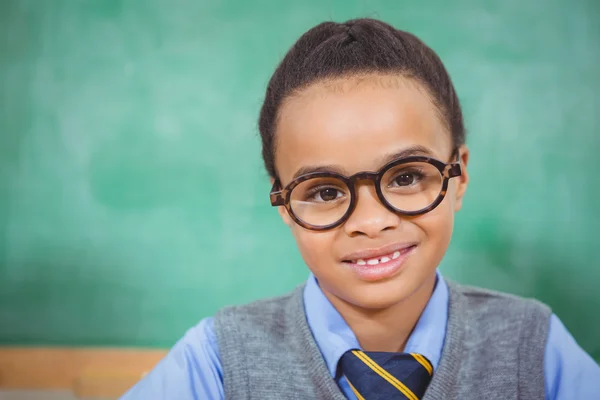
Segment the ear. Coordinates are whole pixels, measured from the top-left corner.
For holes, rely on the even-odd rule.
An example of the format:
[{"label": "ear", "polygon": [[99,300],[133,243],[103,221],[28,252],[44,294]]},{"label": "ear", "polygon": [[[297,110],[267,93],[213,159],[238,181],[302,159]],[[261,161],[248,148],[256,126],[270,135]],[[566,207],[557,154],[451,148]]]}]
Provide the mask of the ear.
[{"label": "ear", "polygon": [[456,185],[454,207],[455,212],[460,210],[462,207],[463,198],[466,192],[467,187],[469,182],[469,176],[467,166],[469,159],[469,150],[466,145],[462,145],[459,149],[459,157],[461,165],[462,174],[454,180]]},{"label": "ear", "polygon": [[[293,222],[287,210],[284,206],[278,206],[277,208],[278,212],[284,223],[290,227]],[[270,178],[270,183],[272,187],[275,181],[275,179],[274,178]]]},{"label": "ear", "polygon": [[287,210],[284,206],[279,206],[278,208],[278,212],[284,223],[290,227],[291,227],[292,221]]}]

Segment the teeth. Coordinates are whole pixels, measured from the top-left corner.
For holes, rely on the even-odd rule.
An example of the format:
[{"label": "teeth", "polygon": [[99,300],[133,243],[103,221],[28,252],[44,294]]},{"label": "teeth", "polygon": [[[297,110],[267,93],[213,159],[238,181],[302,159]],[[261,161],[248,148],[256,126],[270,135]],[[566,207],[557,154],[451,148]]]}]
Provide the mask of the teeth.
[{"label": "teeth", "polygon": [[385,263],[395,259],[399,258],[401,254],[400,251],[396,251],[390,256],[384,256],[380,258],[369,259],[367,260],[363,259],[359,259],[355,261],[356,264],[361,266],[368,265],[377,265],[380,263]]}]

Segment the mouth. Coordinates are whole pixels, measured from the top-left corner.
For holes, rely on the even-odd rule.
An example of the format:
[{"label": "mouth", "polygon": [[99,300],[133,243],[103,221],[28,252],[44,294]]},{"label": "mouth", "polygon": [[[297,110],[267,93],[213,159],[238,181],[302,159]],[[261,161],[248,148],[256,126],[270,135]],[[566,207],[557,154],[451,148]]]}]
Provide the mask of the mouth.
[{"label": "mouth", "polygon": [[371,281],[375,281],[390,278],[401,270],[407,258],[413,253],[417,246],[416,244],[388,246],[380,249],[372,250],[350,254],[342,261],[344,265],[357,274],[362,280]]},{"label": "mouth", "polygon": [[397,243],[380,247],[351,253],[342,258],[342,262],[347,263],[361,265],[369,265],[373,266],[381,263],[385,263],[399,258],[403,254],[417,246],[415,243],[408,243]]},{"label": "mouth", "polygon": [[381,263],[386,263],[392,260],[398,259],[402,255],[401,251],[395,251],[395,252],[381,256],[377,256],[372,258],[365,259],[361,258],[353,260],[344,260],[343,262],[352,264],[356,264],[361,266],[368,265],[373,266],[377,265]]}]

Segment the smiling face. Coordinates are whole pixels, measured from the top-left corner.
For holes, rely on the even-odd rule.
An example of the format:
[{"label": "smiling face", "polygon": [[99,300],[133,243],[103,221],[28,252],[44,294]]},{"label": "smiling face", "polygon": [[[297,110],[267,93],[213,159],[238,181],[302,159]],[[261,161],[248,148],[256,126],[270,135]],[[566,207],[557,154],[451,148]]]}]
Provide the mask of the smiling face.
[{"label": "smiling face", "polygon": [[[396,154],[429,156],[444,162],[454,162],[451,135],[425,89],[413,80],[395,75],[370,75],[341,78],[314,84],[287,99],[280,110],[276,134],[275,164],[282,186],[289,184],[300,171],[325,168],[349,176],[361,171],[377,171]],[[455,211],[460,209],[468,178],[465,167],[469,154],[464,146],[460,150],[463,175],[450,180],[447,194],[441,204],[428,213],[414,217],[401,216],[389,210],[378,199],[374,185],[368,181],[359,181],[356,186],[357,202],[354,211],[345,223],[333,229],[319,232],[305,229],[292,220],[284,207],[278,207],[282,218],[290,227],[304,261],[316,277],[324,293],[335,305],[346,304],[363,309],[375,310],[388,308],[409,298],[434,280],[436,269],[446,251],[451,239]],[[327,191],[321,194],[335,199],[335,192]]]}]

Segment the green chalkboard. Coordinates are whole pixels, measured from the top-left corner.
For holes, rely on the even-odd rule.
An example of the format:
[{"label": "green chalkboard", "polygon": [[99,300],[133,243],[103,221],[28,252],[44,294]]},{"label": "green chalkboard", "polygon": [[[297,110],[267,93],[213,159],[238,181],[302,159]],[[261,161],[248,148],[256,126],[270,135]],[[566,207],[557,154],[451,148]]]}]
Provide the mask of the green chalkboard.
[{"label": "green chalkboard", "polygon": [[464,208],[458,215],[452,246],[440,269],[446,276],[465,282],[539,298],[550,305],[587,351],[600,361],[600,263],[599,259],[600,191],[599,165],[600,139],[600,2],[588,0],[418,1],[247,1],[3,0],[0,7],[0,344],[170,346],[191,326],[221,306],[284,293],[303,281],[308,275],[289,232],[268,202],[269,183],[261,163],[256,121],[267,80],[284,53],[300,34],[317,22],[364,16],[376,17],[418,34],[440,54],[452,75],[464,106],[472,157],[470,165],[471,183]]}]

